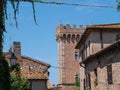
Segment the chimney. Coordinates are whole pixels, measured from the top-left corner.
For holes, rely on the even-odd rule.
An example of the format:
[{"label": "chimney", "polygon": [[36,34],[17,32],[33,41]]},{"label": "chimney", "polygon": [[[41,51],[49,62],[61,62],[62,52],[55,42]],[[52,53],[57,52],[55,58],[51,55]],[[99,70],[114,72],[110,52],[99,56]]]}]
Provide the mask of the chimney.
[{"label": "chimney", "polygon": [[15,54],[17,58],[21,58],[21,45],[19,41],[14,41],[13,44],[13,51]]}]

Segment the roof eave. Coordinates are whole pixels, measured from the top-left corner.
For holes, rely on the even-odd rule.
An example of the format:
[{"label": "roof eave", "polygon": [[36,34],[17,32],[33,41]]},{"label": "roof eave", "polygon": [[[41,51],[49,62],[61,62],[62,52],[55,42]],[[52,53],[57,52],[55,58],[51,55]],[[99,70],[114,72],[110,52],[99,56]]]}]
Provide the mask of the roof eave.
[{"label": "roof eave", "polygon": [[117,41],[111,45],[103,49],[96,53],[92,55],[91,55],[81,62],[79,62],[84,64],[89,60],[91,60],[99,55],[100,55],[108,51],[108,50],[112,50],[111,49],[116,47],[114,46],[120,47],[120,40]]}]

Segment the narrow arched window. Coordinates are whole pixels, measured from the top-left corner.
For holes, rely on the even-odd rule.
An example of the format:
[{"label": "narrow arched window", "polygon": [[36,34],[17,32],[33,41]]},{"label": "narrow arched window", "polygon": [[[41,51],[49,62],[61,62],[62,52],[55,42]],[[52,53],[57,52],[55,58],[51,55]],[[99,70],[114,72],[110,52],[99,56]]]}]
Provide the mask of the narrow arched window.
[{"label": "narrow arched window", "polygon": [[75,51],[74,55],[74,59],[77,60],[79,60],[79,51]]}]

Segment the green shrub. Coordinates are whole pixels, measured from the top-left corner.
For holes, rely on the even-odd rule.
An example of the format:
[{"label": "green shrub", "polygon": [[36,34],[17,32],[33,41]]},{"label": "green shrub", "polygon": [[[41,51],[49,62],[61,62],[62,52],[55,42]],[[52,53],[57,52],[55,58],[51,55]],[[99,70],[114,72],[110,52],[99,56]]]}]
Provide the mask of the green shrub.
[{"label": "green shrub", "polygon": [[11,74],[11,90],[30,90],[30,85],[29,81],[25,78],[19,78],[15,76],[17,75]]}]

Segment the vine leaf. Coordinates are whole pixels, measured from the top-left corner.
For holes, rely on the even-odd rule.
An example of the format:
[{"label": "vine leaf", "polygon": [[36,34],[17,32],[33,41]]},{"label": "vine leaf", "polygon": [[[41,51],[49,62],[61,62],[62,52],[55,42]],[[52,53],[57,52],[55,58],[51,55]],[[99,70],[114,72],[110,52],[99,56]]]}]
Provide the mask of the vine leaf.
[{"label": "vine leaf", "polygon": [[0,22],[0,28],[1,30],[6,32],[5,25],[4,27],[3,23]]},{"label": "vine leaf", "polygon": [[36,16],[35,12],[36,14],[35,10],[35,6],[33,1],[32,2],[31,1],[33,10],[34,20],[37,25]]}]

